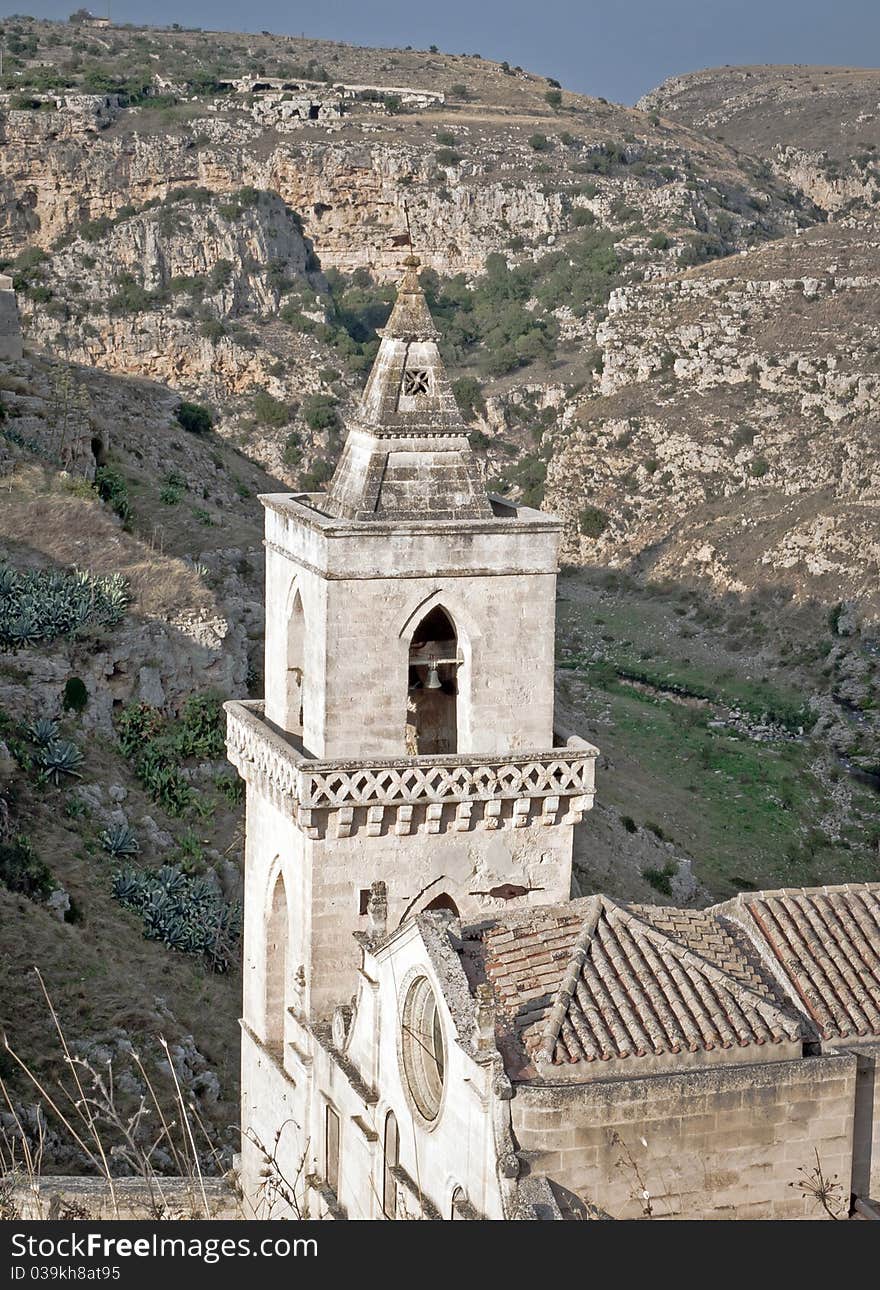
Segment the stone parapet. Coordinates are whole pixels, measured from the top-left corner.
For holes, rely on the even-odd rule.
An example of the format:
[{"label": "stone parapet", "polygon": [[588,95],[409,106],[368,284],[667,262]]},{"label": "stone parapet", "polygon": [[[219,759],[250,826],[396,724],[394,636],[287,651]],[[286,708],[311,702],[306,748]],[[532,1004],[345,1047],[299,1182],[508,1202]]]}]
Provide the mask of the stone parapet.
[{"label": "stone parapet", "polygon": [[347,837],[363,830],[370,837],[392,832],[399,835],[523,827],[535,824],[576,824],[593,804],[597,748],[576,736],[568,739],[564,746],[544,752],[522,751],[505,756],[443,755],[361,760],[316,760],[265,721],[262,702],[227,702],[227,754],[244,779],[257,785],[293,818],[308,837]]}]

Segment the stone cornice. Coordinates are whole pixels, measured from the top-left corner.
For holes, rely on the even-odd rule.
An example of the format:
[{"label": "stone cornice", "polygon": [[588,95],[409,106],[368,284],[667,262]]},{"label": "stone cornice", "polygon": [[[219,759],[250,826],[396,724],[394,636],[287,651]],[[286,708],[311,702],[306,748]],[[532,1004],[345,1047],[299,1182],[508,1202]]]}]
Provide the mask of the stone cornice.
[{"label": "stone cornice", "polygon": [[482,519],[436,519],[389,521],[376,520],[364,521],[341,520],[318,509],[318,504],[326,499],[324,494],[261,494],[258,499],[266,509],[334,538],[356,537],[360,541],[371,537],[472,534],[495,534],[510,535],[527,532],[562,532],[564,523],[556,517],[527,507],[520,507],[516,514]]},{"label": "stone cornice", "polygon": [[[394,580],[416,579],[459,578],[536,576],[557,576],[556,568],[511,568],[507,569],[487,568],[464,568],[458,567],[442,568],[435,565],[428,568],[394,572]],[[332,571],[315,565],[278,543],[264,539],[263,546],[289,560],[298,567],[319,576],[326,581],[371,580],[388,580],[389,574],[378,569],[370,570]]]}]

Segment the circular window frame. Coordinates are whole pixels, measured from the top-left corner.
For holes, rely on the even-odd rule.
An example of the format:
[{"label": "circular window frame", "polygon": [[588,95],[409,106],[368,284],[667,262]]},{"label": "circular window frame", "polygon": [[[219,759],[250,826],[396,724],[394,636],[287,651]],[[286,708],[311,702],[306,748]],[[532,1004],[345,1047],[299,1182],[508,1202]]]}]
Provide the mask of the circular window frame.
[{"label": "circular window frame", "polygon": [[[422,967],[411,970],[404,982],[398,1029],[398,1055],[402,1086],[408,1104],[418,1123],[427,1131],[433,1130],[440,1120],[443,1112],[448,1084],[448,1060],[449,1046],[442,1022],[436,989],[426,971]],[[428,1028],[428,1009],[432,1009],[430,1023],[432,1039],[438,1036],[442,1049],[442,1069],[438,1081],[436,1070],[432,1071],[431,1063],[436,1064],[436,1057],[429,1055],[417,1038],[419,1031]]]}]

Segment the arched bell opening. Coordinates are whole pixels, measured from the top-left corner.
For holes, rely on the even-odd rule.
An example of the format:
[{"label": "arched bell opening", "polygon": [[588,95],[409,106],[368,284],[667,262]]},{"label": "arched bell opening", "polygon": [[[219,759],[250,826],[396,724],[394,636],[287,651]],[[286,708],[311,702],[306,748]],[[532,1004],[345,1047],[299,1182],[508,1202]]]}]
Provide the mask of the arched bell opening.
[{"label": "arched bell opening", "polygon": [[411,756],[458,752],[458,686],[457,675],[460,662],[456,628],[449,614],[441,606],[435,606],[419,623],[412,636],[409,649],[406,737],[406,750]]}]

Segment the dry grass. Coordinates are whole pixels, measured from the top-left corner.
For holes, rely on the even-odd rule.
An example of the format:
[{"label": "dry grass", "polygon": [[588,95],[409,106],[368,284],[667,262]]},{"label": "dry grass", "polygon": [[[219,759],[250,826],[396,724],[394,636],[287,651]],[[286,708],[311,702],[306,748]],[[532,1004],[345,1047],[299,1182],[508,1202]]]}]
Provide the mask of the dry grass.
[{"label": "dry grass", "polygon": [[197,573],[179,558],[161,552],[134,535],[125,533],[113,516],[85,483],[63,479],[51,470],[35,466],[21,466],[3,480],[0,486],[0,543],[20,564],[41,564],[74,565],[97,574],[121,573],[130,581],[134,612],[149,617],[165,618],[185,606],[190,609],[217,609],[213,597],[201,582]]},{"label": "dry grass", "polygon": [[[212,1218],[205,1181],[205,1168],[222,1173],[220,1157],[193,1099],[184,1097],[167,1042],[160,1035],[158,1042],[171,1070],[170,1090],[162,1087],[137,1052],[132,1061],[143,1083],[140,1095],[123,1099],[115,1082],[112,1061],[103,1067],[77,1056],[72,1049],[40,970],[33,969],[59,1052],[60,1071],[56,1079],[45,1080],[18,1052],[5,1034],[1,1046],[7,1063],[13,1065],[28,1084],[40,1110],[34,1120],[27,1121],[6,1082],[0,1077],[0,1105],[6,1105],[5,1123],[0,1127],[0,1189],[5,1209],[14,1209],[15,1183],[40,1207],[47,1127],[60,1131],[80,1151],[86,1168],[105,1182],[112,1217],[124,1216],[116,1188],[120,1176],[141,1179],[145,1214],[153,1219],[175,1217]],[[174,1186],[174,1207],[164,1172],[156,1164],[163,1157],[171,1161],[174,1182],[185,1181],[184,1195],[188,1202],[180,1212],[180,1187]],[[63,1214],[68,1218],[87,1217],[86,1211]]]}]

